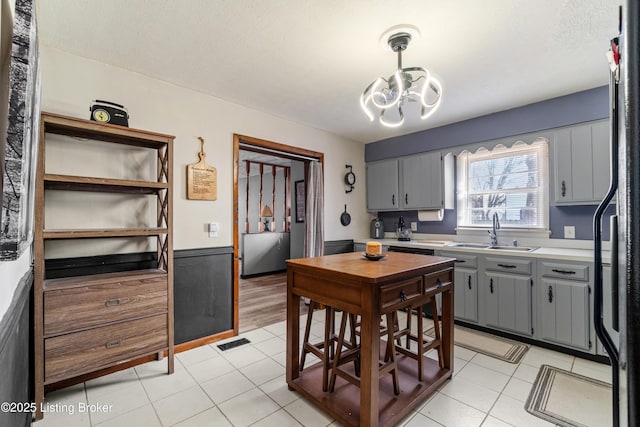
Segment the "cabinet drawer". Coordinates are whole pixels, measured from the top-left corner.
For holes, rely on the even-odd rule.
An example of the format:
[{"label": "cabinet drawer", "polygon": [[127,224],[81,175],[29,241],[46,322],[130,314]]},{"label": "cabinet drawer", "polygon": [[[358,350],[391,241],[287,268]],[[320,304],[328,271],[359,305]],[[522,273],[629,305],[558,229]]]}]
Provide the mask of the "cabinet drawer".
[{"label": "cabinet drawer", "polygon": [[76,331],[109,323],[163,313],[167,313],[167,276],[148,278],[138,278],[130,280],[111,281],[104,283],[92,283],[86,286],[81,286],[52,290],[44,292],[44,333],[45,337],[67,332]]},{"label": "cabinet drawer", "polygon": [[525,259],[504,258],[490,257],[486,257],[486,270],[490,270],[504,272],[522,274],[532,274],[532,261]]},{"label": "cabinet drawer", "polygon": [[428,274],[424,276],[424,293],[427,294],[435,290],[440,287],[450,284],[453,280],[453,268],[448,269],[439,271]]},{"label": "cabinet drawer", "polygon": [[562,278],[563,279],[572,280],[589,281],[589,265],[570,264],[560,263],[542,262],[542,272],[543,276],[548,277]]},{"label": "cabinet drawer", "polygon": [[456,252],[440,252],[439,256],[450,258],[455,258],[456,267],[467,268],[477,268],[477,256],[473,255]]},{"label": "cabinet drawer", "polygon": [[380,290],[380,309],[382,313],[404,306],[410,305],[410,301],[421,297],[422,293],[422,278],[413,278],[403,282],[382,286]]},{"label": "cabinet drawer", "polygon": [[70,334],[45,339],[45,383],[48,384],[110,366],[119,362],[159,351],[168,347],[167,322],[167,314],[137,320],[119,323],[107,326]]}]

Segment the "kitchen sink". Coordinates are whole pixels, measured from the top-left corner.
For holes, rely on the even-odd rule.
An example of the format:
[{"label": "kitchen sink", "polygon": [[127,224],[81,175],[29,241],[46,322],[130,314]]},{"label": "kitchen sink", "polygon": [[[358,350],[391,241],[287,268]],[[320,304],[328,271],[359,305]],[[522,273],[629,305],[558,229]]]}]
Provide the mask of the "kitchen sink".
[{"label": "kitchen sink", "polygon": [[465,243],[461,242],[459,243],[453,243],[446,246],[450,246],[448,247],[467,248],[487,249],[496,250],[505,250],[525,252],[530,252],[539,248],[535,247],[515,246],[492,246],[482,243]]},{"label": "kitchen sink", "polygon": [[447,245],[451,247],[470,248],[478,248],[482,249],[484,248],[488,248],[488,244],[478,243],[453,243],[449,245]]},{"label": "kitchen sink", "polygon": [[508,250],[513,251],[530,252],[535,250],[539,248],[535,247],[513,246],[488,246],[485,248],[493,250]]}]

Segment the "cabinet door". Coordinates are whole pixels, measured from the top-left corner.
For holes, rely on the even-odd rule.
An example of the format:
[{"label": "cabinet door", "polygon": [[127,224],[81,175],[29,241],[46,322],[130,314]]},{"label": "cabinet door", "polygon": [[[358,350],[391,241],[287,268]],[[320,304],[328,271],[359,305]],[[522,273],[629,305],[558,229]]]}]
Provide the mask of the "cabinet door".
[{"label": "cabinet door", "polygon": [[459,319],[476,322],[478,321],[478,298],[477,271],[457,268],[454,274],[454,316]]},{"label": "cabinet door", "polygon": [[367,209],[370,211],[391,210],[395,210],[399,208],[398,191],[398,161],[394,159],[377,162],[368,163],[366,168],[367,174]]},{"label": "cabinet door", "polygon": [[596,122],[558,130],[554,146],[555,202],[559,204],[593,204],[599,202],[605,195],[609,185],[610,158],[609,147],[609,130],[607,121]]},{"label": "cabinet door", "polygon": [[442,158],[440,152],[432,152],[424,154],[406,157],[402,159],[402,169],[401,185],[402,191],[400,204],[403,208],[410,209],[422,209],[439,208],[443,207],[443,173]]},{"label": "cabinet door", "polygon": [[541,321],[541,338],[547,340],[588,350],[590,346],[589,319],[589,290],[587,282],[541,279],[541,305],[540,309]]},{"label": "cabinet door", "polygon": [[532,321],[531,304],[531,277],[523,275],[515,275],[496,273],[486,273],[485,305],[487,313],[487,325],[528,335],[532,335],[531,326]]}]

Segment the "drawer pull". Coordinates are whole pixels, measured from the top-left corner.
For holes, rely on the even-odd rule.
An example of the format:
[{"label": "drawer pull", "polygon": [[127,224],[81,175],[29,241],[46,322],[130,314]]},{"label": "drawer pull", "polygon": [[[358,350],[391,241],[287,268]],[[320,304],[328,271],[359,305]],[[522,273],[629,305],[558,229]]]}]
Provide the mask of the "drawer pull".
[{"label": "drawer pull", "polygon": [[515,265],[501,264],[499,262],[498,266],[502,268],[511,269],[516,268],[516,266]]},{"label": "drawer pull", "polygon": [[403,302],[407,300],[407,297],[403,289],[402,291],[401,289],[400,294],[400,301]]},{"label": "drawer pull", "polygon": [[107,300],[105,303],[106,308],[107,307],[110,307],[117,306],[121,304],[121,300],[120,298],[116,298],[116,299]]},{"label": "drawer pull", "polygon": [[436,287],[440,287],[442,286],[442,282],[441,282],[440,278],[437,278],[436,283]]},{"label": "drawer pull", "polygon": [[460,259],[455,259],[455,263],[464,263],[467,261]]},{"label": "drawer pull", "polygon": [[108,342],[105,345],[106,348],[109,349],[117,347],[121,344],[121,340],[116,340]]},{"label": "drawer pull", "polygon": [[573,275],[577,273],[574,271],[568,270],[552,269],[552,273],[553,272],[566,275]]}]

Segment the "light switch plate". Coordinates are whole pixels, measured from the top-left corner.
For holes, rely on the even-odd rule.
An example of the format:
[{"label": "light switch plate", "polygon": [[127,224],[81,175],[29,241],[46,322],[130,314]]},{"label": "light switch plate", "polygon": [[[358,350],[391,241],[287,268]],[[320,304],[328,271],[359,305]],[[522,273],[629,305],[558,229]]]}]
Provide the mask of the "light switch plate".
[{"label": "light switch plate", "polygon": [[564,226],[564,238],[567,239],[575,239],[575,226]]},{"label": "light switch plate", "polygon": [[209,223],[208,225],[209,237],[211,238],[218,237],[218,223]]},{"label": "light switch plate", "polygon": [[411,222],[411,230],[415,232],[416,230],[417,232],[417,222]]}]

